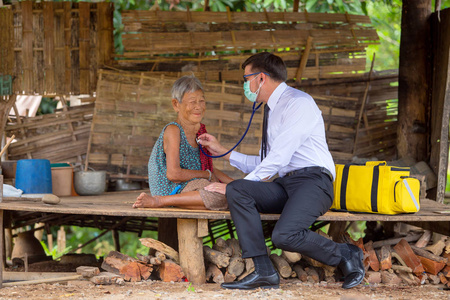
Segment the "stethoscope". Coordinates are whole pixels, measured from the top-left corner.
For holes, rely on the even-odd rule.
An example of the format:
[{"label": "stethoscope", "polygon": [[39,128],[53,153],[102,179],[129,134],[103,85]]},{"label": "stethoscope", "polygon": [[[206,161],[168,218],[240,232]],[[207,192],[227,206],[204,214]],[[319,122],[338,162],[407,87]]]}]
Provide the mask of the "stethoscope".
[{"label": "stethoscope", "polygon": [[240,139],[235,146],[234,146],[229,150],[225,153],[221,155],[214,156],[212,155],[208,155],[203,149],[201,144],[200,144],[198,139],[196,139],[197,144],[198,144],[200,149],[205,156],[212,158],[218,158],[222,157],[226,155],[235,149],[242,141],[246,135],[249,129],[254,115],[256,111],[260,108],[263,103],[260,103],[257,107],[255,102],[254,101],[252,109],[252,113],[246,130],[243,135]]}]

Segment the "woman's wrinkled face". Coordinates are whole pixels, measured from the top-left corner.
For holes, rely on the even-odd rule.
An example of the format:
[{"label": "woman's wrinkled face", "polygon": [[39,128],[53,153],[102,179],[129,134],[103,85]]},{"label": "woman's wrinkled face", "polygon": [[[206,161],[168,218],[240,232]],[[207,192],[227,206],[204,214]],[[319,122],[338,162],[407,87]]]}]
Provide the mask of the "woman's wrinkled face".
[{"label": "woman's wrinkled face", "polygon": [[178,116],[186,121],[193,123],[197,123],[201,122],[205,112],[206,108],[206,104],[204,95],[202,90],[196,90],[198,91],[185,93],[180,104],[177,100],[177,108],[174,109],[178,112]]}]

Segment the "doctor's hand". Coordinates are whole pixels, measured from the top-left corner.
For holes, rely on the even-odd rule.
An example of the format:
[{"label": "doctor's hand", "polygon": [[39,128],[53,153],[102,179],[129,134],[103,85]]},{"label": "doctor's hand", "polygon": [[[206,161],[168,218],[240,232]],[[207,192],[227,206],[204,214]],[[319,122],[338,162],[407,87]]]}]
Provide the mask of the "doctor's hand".
[{"label": "doctor's hand", "polygon": [[[211,154],[215,156],[223,154],[227,152],[228,150],[219,143],[215,137],[207,133],[204,133],[198,137],[200,145],[210,151]],[[228,155],[223,158],[229,158],[230,153]]]},{"label": "doctor's hand", "polygon": [[226,191],[226,188],[227,184],[216,182],[214,183],[212,183],[205,187],[203,188],[206,190],[212,192],[216,192],[225,195]]}]

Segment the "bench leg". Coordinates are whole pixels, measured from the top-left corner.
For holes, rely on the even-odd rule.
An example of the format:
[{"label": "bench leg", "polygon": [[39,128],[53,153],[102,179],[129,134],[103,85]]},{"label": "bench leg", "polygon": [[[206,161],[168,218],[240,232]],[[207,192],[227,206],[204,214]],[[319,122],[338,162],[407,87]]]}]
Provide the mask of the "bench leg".
[{"label": "bench leg", "polygon": [[177,219],[180,264],[188,280],[195,284],[204,284],[206,281],[205,268],[203,254],[203,242],[201,237],[199,237],[199,221],[204,221],[206,220],[188,219]]}]

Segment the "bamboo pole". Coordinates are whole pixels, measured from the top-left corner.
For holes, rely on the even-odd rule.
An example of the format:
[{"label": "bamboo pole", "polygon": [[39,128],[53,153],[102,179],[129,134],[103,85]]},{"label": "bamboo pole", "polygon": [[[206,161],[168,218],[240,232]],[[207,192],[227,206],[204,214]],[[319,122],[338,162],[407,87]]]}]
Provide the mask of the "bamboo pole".
[{"label": "bamboo pole", "polygon": [[361,105],[360,111],[359,114],[357,121],[357,126],[356,128],[354,141],[352,153],[354,154],[356,151],[357,139],[358,141],[359,128],[361,123],[361,119],[364,112],[366,103],[367,101],[368,93],[370,86],[372,75],[375,59],[375,54],[374,52],[369,75],[369,80],[367,81],[365,90]]}]

